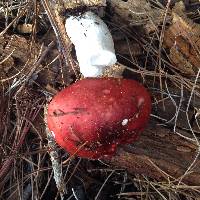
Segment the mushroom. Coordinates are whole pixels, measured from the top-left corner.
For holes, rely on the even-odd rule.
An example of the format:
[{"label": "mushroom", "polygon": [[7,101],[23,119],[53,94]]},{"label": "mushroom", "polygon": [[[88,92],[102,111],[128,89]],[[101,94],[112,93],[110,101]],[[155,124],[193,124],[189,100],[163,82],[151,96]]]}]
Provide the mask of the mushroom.
[{"label": "mushroom", "polygon": [[58,144],[71,154],[76,154],[81,157],[94,159],[101,158],[105,156],[112,156],[116,151],[117,146],[121,144],[129,144],[136,140],[138,136],[144,129],[148,121],[151,110],[151,99],[149,94],[145,88],[139,83],[137,81],[119,78],[85,78],[87,79],[80,80],[59,92],[53,98],[48,107],[48,113],[47,118],[48,126]]}]

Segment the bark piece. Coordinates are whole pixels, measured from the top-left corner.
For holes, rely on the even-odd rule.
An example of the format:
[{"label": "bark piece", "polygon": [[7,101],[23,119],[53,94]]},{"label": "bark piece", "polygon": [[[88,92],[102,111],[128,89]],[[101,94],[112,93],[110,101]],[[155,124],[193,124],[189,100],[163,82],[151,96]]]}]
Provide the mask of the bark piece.
[{"label": "bark piece", "polygon": [[79,11],[83,11],[86,8],[91,7],[89,8],[94,8],[105,7],[106,5],[106,0],[75,0],[77,1],[71,0],[64,0],[60,2],[56,2],[53,0],[49,1],[49,2],[52,8],[55,8],[60,12],[64,11],[65,8],[68,11],[72,11],[73,14],[78,14],[75,12]]},{"label": "bark piece", "polygon": [[75,0],[68,1],[70,0],[66,0],[62,1],[64,2],[64,7],[67,9],[76,9],[76,8],[85,6],[89,7],[93,6],[92,7],[98,6],[96,7],[101,6],[106,6],[106,0],[79,0],[73,1]]},{"label": "bark piece", "polygon": [[200,44],[200,25],[195,23],[185,15],[185,8],[183,4],[183,2],[178,2],[175,6],[172,11],[173,20],[172,21],[172,25],[166,30],[164,39],[164,43],[165,47],[169,48],[169,57],[174,65],[174,67],[182,73],[188,75],[195,75],[199,68],[200,58],[199,54]]},{"label": "bark piece", "polygon": [[[151,126],[144,131],[140,139],[131,146],[123,146],[119,154],[114,157],[110,160],[110,164],[115,165],[113,166],[127,169],[129,173],[136,174],[134,173],[143,174],[158,180],[164,180],[168,181],[168,179],[173,180],[182,176],[193,161],[197,153],[198,148],[196,144],[185,139],[175,134],[168,129],[160,127]],[[200,185],[200,161],[198,158],[197,161],[191,172],[183,178],[183,182],[188,184],[195,185]],[[175,183],[179,182],[177,180]]]}]

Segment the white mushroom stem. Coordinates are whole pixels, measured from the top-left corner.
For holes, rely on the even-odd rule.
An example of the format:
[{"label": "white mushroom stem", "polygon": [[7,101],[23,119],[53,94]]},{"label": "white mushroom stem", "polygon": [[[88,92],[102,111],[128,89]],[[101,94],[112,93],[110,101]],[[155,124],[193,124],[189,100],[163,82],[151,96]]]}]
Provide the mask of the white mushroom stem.
[{"label": "white mushroom stem", "polygon": [[102,19],[92,12],[89,11],[79,16],[71,16],[66,19],[66,23],[65,25],[67,34],[71,40],[75,47],[77,59],[80,67],[80,71],[84,77],[96,77],[104,75],[104,71],[117,62],[114,46],[113,40],[110,32],[107,26]]}]

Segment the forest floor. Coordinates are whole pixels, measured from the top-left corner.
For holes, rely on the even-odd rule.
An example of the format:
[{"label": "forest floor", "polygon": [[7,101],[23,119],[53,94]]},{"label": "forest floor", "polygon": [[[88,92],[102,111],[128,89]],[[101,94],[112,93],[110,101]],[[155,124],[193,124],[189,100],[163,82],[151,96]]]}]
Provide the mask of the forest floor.
[{"label": "forest floor", "polygon": [[[56,199],[93,200],[122,199],[126,200],[137,199],[200,199],[200,77],[200,2],[196,0],[184,1],[168,0],[106,0],[58,1],[50,0],[11,0],[7,1],[0,1],[0,165],[0,200]],[[136,142],[132,144],[120,147],[116,155],[108,159],[92,160],[71,156],[55,143],[49,135],[45,120],[45,110],[52,97],[59,91],[65,88],[82,78],[80,74],[74,48],[67,36],[64,24],[67,16],[83,13],[87,10],[91,10],[99,14],[108,26],[114,41],[118,64],[124,68],[123,77],[136,80],[143,84],[151,94],[152,102],[152,111],[149,124]]]}]

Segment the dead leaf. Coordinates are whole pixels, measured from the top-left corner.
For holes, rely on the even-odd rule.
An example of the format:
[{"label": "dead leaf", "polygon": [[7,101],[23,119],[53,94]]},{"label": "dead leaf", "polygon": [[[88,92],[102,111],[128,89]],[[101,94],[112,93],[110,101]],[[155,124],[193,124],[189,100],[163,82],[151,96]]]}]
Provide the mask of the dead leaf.
[{"label": "dead leaf", "polygon": [[166,30],[164,39],[164,43],[165,47],[169,48],[169,57],[174,65],[174,67],[182,73],[188,75],[195,75],[199,68],[200,58],[200,25],[195,23],[190,19],[187,17],[184,11],[185,9],[183,2],[178,2],[175,6],[172,13],[173,16],[172,25]]}]

